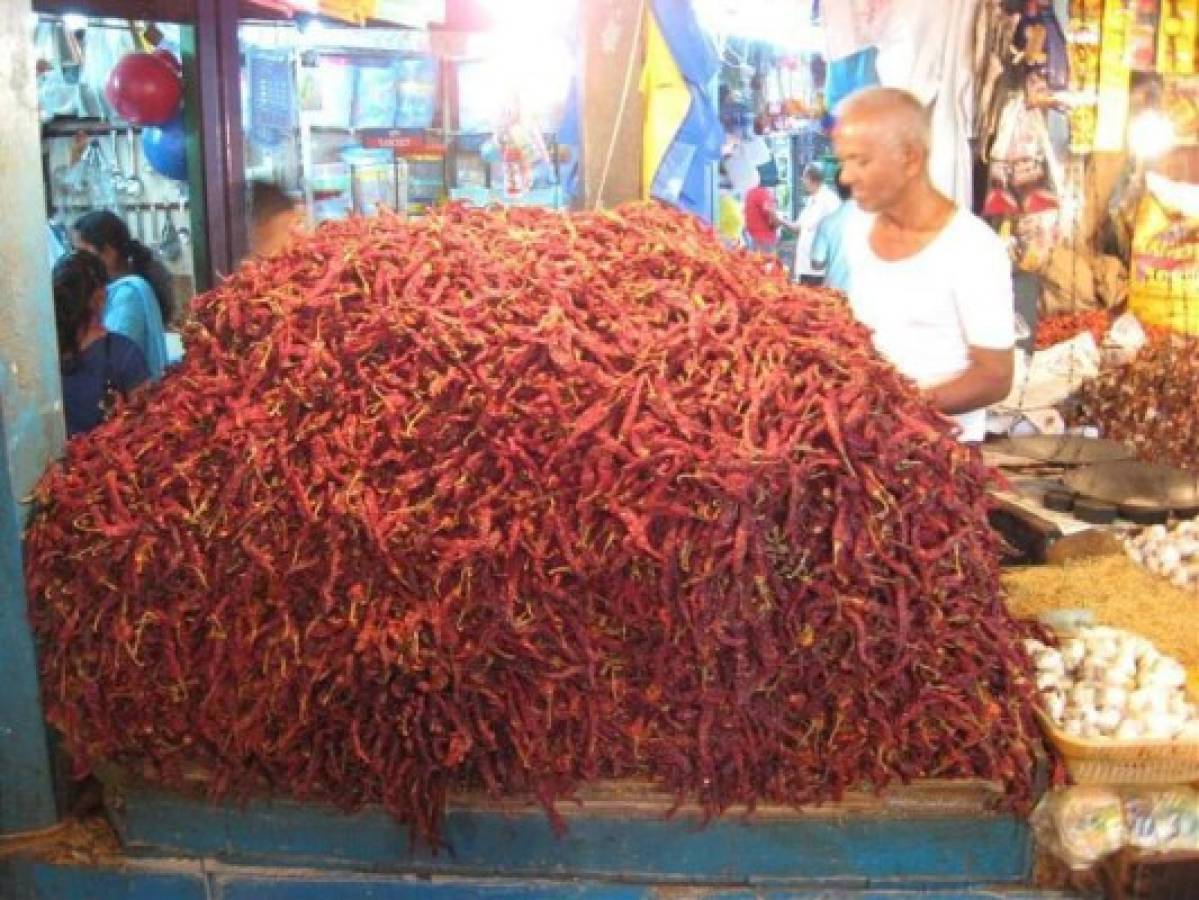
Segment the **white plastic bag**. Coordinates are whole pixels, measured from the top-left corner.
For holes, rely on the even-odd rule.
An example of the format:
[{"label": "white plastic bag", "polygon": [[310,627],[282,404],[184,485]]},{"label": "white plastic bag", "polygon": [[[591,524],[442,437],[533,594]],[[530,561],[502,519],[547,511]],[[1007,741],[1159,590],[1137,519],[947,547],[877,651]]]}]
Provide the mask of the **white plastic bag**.
[{"label": "white plastic bag", "polygon": [[1074,786],[1052,792],[1043,797],[1030,818],[1038,844],[1073,869],[1086,869],[1102,858],[1122,848],[1127,841],[1128,833],[1125,826],[1122,797],[1114,790],[1097,786]]},{"label": "white plastic bag", "polygon": [[1191,851],[1199,852],[1199,793],[1189,788],[1180,787],[1168,790],[1140,791],[1126,795],[1124,807],[1129,845],[1152,852]]}]

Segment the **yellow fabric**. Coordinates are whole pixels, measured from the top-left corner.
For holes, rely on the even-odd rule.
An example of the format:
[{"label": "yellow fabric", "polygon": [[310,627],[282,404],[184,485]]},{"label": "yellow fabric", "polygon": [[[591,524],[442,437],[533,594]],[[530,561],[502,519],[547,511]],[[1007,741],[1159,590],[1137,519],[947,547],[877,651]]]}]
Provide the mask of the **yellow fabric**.
[{"label": "yellow fabric", "polygon": [[375,17],[377,0],[319,0],[319,11],[323,14],[356,24],[364,24],[369,19]]},{"label": "yellow fabric", "polygon": [[718,207],[718,230],[722,238],[732,242],[740,241],[744,226],[744,217],[742,205],[733,195],[727,192],[721,192]]},{"label": "yellow fabric", "polygon": [[690,109],[691,95],[651,10],[646,10],[646,55],[642,73],[640,88],[645,97],[645,118],[643,134],[642,171],[642,197],[649,200],[654,178],[661,163]]}]

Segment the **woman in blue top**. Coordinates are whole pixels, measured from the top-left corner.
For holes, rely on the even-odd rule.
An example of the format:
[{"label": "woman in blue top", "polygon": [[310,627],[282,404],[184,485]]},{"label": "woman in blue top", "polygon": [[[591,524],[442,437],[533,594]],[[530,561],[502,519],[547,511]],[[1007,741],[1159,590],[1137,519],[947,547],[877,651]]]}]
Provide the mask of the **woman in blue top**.
[{"label": "woman in blue top", "polygon": [[145,358],[135,343],[120,334],[107,331],[101,323],[106,299],[108,274],[100,259],[85,251],[78,251],[62,258],[53,269],[53,287],[57,333],[59,342],[64,408],[68,437],[88,431],[103,421],[107,407],[115,394],[125,395],[149,379]]},{"label": "woman in blue top", "polygon": [[148,248],[133,238],[124,222],[109,210],[90,212],[76,221],[73,238],[76,249],[91,251],[102,260],[109,277],[103,325],[110,331],[124,334],[142,350],[152,379],[156,380],[162,376],[168,360],[164,329],[173,312],[173,297],[169,273]]}]

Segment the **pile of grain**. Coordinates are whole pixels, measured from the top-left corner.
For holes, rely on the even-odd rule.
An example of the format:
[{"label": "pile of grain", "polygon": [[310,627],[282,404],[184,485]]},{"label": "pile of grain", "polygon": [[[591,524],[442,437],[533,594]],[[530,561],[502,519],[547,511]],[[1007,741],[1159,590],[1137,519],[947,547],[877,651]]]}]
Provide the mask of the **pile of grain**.
[{"label": "pile of grain", "polygon": [[1167,581],[1140,568],[1122,554],[1071,560],[1059,565],[1036,566],[1005,572],[1003,580],[1010,610],[1019,617],[1034,617],[1052,609],[1079,608],[1091,610],[1099,623],[1128,629],[1143,635],[1155,643],[1161,651],[1175,657],[1187,667],[1194,687],[1199,690],[1199,626],[1195,625],[1199,604],[1194,593],[1176,588]]}]

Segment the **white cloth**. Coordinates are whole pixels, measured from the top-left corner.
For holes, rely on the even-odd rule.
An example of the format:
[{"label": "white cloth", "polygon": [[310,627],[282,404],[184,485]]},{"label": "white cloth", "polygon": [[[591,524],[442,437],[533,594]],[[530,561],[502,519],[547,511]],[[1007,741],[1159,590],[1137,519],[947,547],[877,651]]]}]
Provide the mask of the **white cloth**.
[{"label": "white cloth", "polygon": [[[870,235],[876,216],[854,209],[844,231],[849,267],[849,299],[856,318],[874,331],[874,348],[923,388],[943,383],[961,374],[969,366],[969,348],[1012,349],[1015,341],[1015,315],[1010,262],[1002,240],[981,220],[960,208],[932,242],[913,256],[893,262],[879,258],[870,245]],[[985,409],[953,417],[962,427],[961,440],[978,441],[985,437]]]},{"label": "white cloth", "polygon": [[897,0],[892,7],[885,34],[879,42],[877,68],[881,84],[907,89],[932,107],[933,144],[930,161],[930,174],[935,185],[958,204],[967,208],[972,205],[972,157],[969,141],[974,117],[973,40],[979,0]]},{"label": "white cloth", "polygon": [[879,44],[890,22],[892,7],[903,6],[903,0],[836,0],[823,4],[822,11],[827,59],[834,61],[844,58]]},{"label": "white cloth", "polygon": [[823,185],[806,201],[797,218],[796,223],[799,227],[792,272],[797,280],[800,275],[820,275],[823,271],[812,266],[812,251],[819,225],[826,217],[839,208],[842,202],[837,193],[827,185]]},{"label": "white cloth", "polygon": [[832,61],[873,46],[878,48],[876,67],[881,85],[909,90],[925,104],[931,104],[933,143],[929,170],[936,187],[966,209],[972,206],[972,156],[969,141],[974,119],[974,81],[973,64],[974,28],[980,0],[839,0],[824,4],[827,56]]}]

